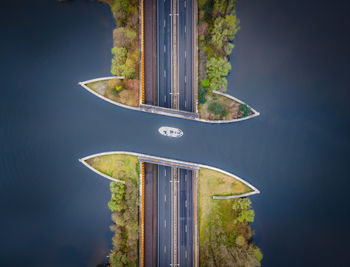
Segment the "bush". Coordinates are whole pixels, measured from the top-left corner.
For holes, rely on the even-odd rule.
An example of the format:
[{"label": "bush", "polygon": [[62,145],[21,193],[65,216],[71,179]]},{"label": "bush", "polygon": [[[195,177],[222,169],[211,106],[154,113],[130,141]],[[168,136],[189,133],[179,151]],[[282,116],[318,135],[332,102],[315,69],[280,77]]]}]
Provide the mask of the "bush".
[{"label": "bush", "polygon": [[251,113],[251,109],[245,104],[240,104],[239,107],[239,114],[241,118],[246,117]]},{"label": "bush", "polygon": [[198,89],[199,89],[198,91],[198,95],[200,104],[204,104],[206,101],[207,90],[204,86],[200,85]]},{"label": "bush", "polygon": [[222,117],[225,113],[225,108],[218,102],[211,102],[208,107],[208,110],[212,113],[216,115],[221,115]]},{"label": "bush", "polygon": [[207,87],[211,86],[210,85],[210,83],[208,79],[203,79],[202,82],[202,86]]}]

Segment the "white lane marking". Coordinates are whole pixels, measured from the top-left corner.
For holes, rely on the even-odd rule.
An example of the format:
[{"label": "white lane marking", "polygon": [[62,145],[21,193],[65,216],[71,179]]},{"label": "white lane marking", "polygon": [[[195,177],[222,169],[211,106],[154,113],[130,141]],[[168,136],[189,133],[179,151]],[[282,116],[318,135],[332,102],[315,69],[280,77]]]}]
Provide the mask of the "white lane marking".
[{"label": "white lane marking", "polygon": [[185,204],[186,209],[188,205],[188,204],[186,199]]},{"label": "white lane marking", "polygon": [[164,54],[166,51],[166,46],[164,44]]},{"label": "white lane marking", "polygon": [[165,194],[164,197],[164,202],[166,202],[167,198]]},{"label": "white lane marking", "polygon": [[185,25],[185,34],[187,31],[187,27]]},{"label": "white lane marking", "polygon": [[166,20],[164,20],[164,26],[163,26],[165,29],[166,25]]},{"label": "white lane marking", "polygon": [[166,228],[166,220],[164,220],[164,228]]},{"label": "white lane marking", "polygon": [[185,59],[187,56],[187,52],[185,50]]},{"label": "white lane marking", "polygon": [[187,258],[187,250],[185,250],[185,258]]},{"label": "white lane marking", "polygon": [[185,175],[185,183],[187,180],[187,175]]},{"label": "white lane marking", "polygon": [[185,80],[184,81],[186,84],[187,80],[187,76],[185,74],[185,78],[184,76]]},{"label": "white lane marking", "polygon": [[164,169],[164,174],[166,177],[166,169]]},{"label": "white lane marking", "polygon": [[[166,96],[164,96],[164,102],[166,102]],[[166,171],[165,172],[166,174]]]},{"label": "white lane marking", "polygon": [[166,77],[166,70],[164,70],[164,77]]},{"label": "white lane marking", "polygon": [[164,246],[164,253],[166,253],[166,246]]},{"label": "white lane marking", "polygon": [[185,232],[187,232],[187,225],[185,225]]},{"label": "white lane marking", "polygon": [[184,104],[186,108],[187,106],[187,101],[185,99],[185,104]]}]

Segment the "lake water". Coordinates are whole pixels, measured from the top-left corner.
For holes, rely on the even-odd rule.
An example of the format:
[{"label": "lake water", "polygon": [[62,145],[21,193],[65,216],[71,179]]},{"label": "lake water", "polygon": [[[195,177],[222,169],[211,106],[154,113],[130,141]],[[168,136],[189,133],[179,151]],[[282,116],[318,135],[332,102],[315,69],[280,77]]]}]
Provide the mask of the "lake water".
[{"label": "lake water", "polygon": [[[350,214],[348,204],[350,131],[349,124],[349,34],[344,30],[350,26],[346,4],[339,2],[330,5],[329,1],[239,1],[239,14],[241,26],[232,58],[233,67],[230,75],[228,92],[249,104],[261,113],[259,117],[247,121],[225,125],[212,125],[123,109],[107,103],[84,90],[76,83],[92,78],[109,75],[112,41],[113,18],[107,6],[93,2],[83,1],[61,4],[54,0],[18,1],[6,0],[1,7],[1,41],[0,60],[1,64],[0,127],[0,266],[95,266],[104,260],[111,246],[110,215],[107,205],[109,198],[109,182],[96,175],[77,161],[81,157],[104,151],[126,150],[211,165],[235,173],[260,189],[262,194],[251,197],[256,214],[253,226],[256,232],[255,241],[264,253],[263,266],[347,266],[350,234],[348,225]],[[177,127],[185,131],[181,139],[170,139],[160,135],[157,129],[163,125]]]}]

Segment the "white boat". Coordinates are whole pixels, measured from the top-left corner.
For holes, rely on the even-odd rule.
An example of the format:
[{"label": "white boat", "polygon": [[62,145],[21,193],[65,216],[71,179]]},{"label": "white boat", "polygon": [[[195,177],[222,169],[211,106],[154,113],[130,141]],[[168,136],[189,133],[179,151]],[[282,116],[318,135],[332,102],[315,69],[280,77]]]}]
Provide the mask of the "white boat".
[{"label": "white boat", "polygon": [[159,133],[165,136],[169,137],[180,138],[182,135],[183,137],[183,131],[180,129],[172,127],[163,126],[158,129]]}]

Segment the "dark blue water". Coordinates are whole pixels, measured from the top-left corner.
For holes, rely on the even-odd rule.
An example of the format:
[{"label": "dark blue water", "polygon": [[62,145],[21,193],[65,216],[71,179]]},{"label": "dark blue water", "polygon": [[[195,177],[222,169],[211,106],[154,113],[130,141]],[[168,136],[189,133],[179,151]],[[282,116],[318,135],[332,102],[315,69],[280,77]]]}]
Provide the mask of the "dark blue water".
[{"label": "dark blue water", "polygon": [[[122,109],[97,98],[80,87],[77,82],[109,74],[112,40],[113,19],[107,6],[92,2],[84,1],[61,4],[53,0],[19,1],[6,0],[1,6],[0,27],[1,94],[0,99],[0,266],[95,266],[103,261],[111,246],[110,220],[107,205],[109,197],[109,183],[81,165],[77,158],[103,151],[127,150],[212,165],[237,174],[261,190],[261,195],[252,197],[256,215],[256,242],[264,254],[263,266],[346,266],[350,235],[347,189],[349,185],[349,78],[349,22],[346,2],[312,1],[239,1],[241,28],[232,57],[233,69],[229,79],[230,93],[247,102],[261,112],[261,116],[248,121],[226,125],[211,125]],[[181,128],[185,133],[181,139],[171,140],[159,135],[157,131],[162,124]]]}]

